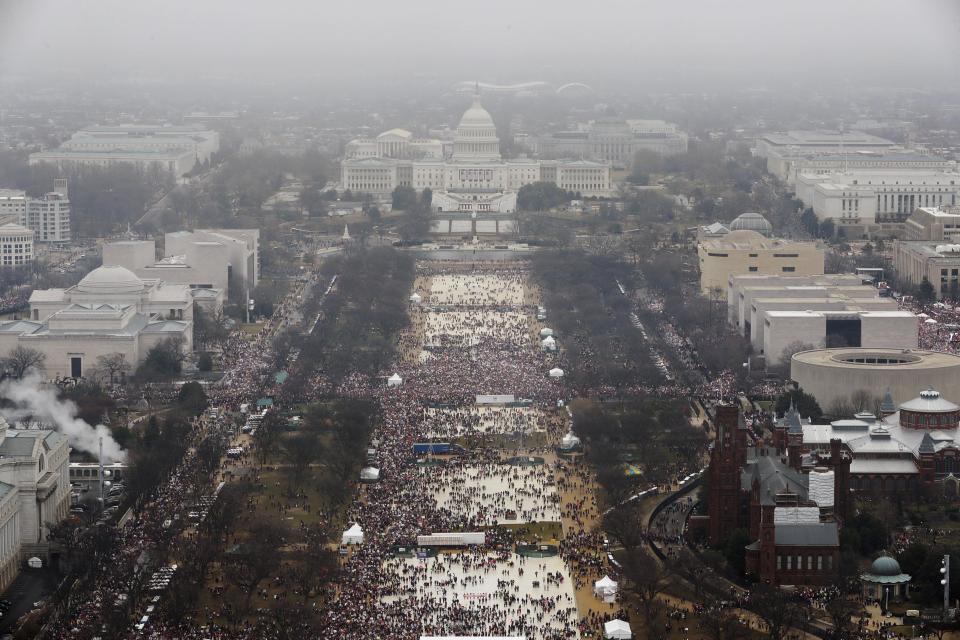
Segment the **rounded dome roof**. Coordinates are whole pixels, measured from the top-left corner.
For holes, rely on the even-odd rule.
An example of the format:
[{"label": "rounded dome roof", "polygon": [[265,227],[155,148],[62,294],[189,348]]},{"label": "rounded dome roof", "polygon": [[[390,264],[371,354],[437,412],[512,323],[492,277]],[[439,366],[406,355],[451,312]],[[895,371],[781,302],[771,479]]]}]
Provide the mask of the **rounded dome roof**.
[{"label": "rounded dome roof", "polygon": [[877,558],[871,565],[869,573],[876,576],[898,576],[902,573],[899,563],[892,557],[885,555]]},{"label": "rounded dome roof", "polygon": [[459,124],[459,128],[491,128],[495,129],[494,121],[488,111],[484,109],[480,102],[479,96],[474,96],[473,103],[469,109],[464,112]]},{"label": "rounded dome roof", "polygon": [[740,215],[733,220],[728,228],[732,231],[743,230],[750,230],[765,234],[771,233],[773,229],[772,225],[765,217],[758,213],[752,212],[747,212]]},{"label": "rounded dome roof", "polygon": [[939,392],[929,387],[928,389],[921,392],[919,397],[908,401],[900,405],[901,410],[932,413],[953,412],[960,410],[959,406],[941,397]]},{"label": "rounded dome roof", "polygon": [[86,293],[113,294],[122,293],[138,293],[144,289],[143,281],[132,272],[124,267],[113,265],[109,266],[102,266],[92,271],[81,280],[76,287],[78,291]]}]

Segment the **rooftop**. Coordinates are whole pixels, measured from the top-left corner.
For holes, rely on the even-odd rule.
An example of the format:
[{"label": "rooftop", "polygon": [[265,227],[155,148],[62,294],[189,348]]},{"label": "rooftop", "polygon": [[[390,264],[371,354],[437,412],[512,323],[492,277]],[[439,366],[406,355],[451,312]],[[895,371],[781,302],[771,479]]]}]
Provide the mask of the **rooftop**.
[{"label": "rooftop", "polygon": [[792,546],[839,546],[838,528],[835,522],[812,524],[777,524],[775,528],[775,541],[777,545]]},{"label": "rooftop", "polygon": [[896,146],[894,142],[869,134],[857,131],[848,131],[842,132],[834,130],[792,130],[785,132],[770,133],[763,135],[761,139],[775,145],[788,146],[793,145],[824,146],[839,145],[841,142],[846,145],[866,145],[882,147],[892,147]]},{"label": "rooftop", "polygon": [[700,244],[706,250],[714,250],[718,251],[729,250],[760,250],[789,249],[794,250],[803,248],[812,249],[821,247],[815,242],[796,242],[774,238],[768,238],[753,230],[737,230],[720,237],[704,239]]}]

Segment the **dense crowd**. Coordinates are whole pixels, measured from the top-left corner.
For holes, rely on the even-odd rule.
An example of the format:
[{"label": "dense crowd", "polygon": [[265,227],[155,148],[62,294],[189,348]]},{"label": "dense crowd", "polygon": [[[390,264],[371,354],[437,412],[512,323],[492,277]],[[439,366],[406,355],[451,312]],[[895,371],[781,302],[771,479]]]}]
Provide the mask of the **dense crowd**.
[{"label": "dense crowd", "polygon": [[[100,625],[112,615],[114,610],[134,589],[143,562],[148,562],[152,551],[171,544],[175,529],[169,527],[169,519],[187,509],[194,497],[189,490],[190,483],[197,475],[199,444],[207,438],[220,438],[222,422],[209,413],[193,421],[185,456],[176,468],[138,508],[131,520],[116,528],[112,544],[97,561],[95,574],[76,582],[73,595],[53,611],[49,627],[49,638],[73,638],[79,633],[99,630]],[[217,408],[217,416],[253,402],[272,385],[270,340],[286,322],[301,290],[295,289],[275,310],[274,314],[252,339],[236,331],[226,342],[223,349],[223,368],[229,372],[219,384],[207,388],[210,405]],[[145,630],[134,635],[152,638],[200,638],[233,637],[180,626],[183,621],[162,623],[158,618]]]},{"label": "dense crowd", "polygon": [[[423,633],[518,635],[554,640],[577,638],[585,629],[570,598],[555,587],[566,578],[550,571],[535,576],[541,588],[518,590],[519,564],[536,564],[510,552],[511,534],[487,542],[486,549],[450,556],[443,561],[412,562],[394,557],[394,548],[413,543],[419,534],[452,531],[477,524],[553,516],[559,509],[557,493],[550,480],[553,470],[549,465],[522,467],[507,464],[491,451],[481,451],[435,466],[418,466],[410,446],[436,429],[438,413],[423,409],[426,404],[456,409],[478,425],[481,418],[479,410],[470,409],[478,394],[510,394],[531,400],[535,408],[553,407],[565,392],[562,381],[548,378],[547,371],[555,365],[553,357],[530,348],[519,350],[492,331],[490,339],[472,348],[449,347],[435,351],[421,362],[397,367],[404,384],[392,388],[382,384],[375,392],[381,403],[381,423],[376,432],[381,482],[366,487],[365,496],[354,504],[348,520],[361,523],[365,532],[364,543],[344,565],[337,596],[325,616],[325,634],[347,640],[375,637],[387,640],[413,640]],[[444,293],[443,302],[449,307],[523,303],[513,287],[523,276],[515,271],[506,273],[481,273],[484,288],[496,292],[513,291],[507,301],[442,272],[440,290],[446,292],[454,281],[462,295]],[[596,557],[597,537],[585,535],[565,539],[564,556]],[[492,426],[507,429],[540,420],[500,410]],[[416,340],[401,344],[402,349],[417,351]],[[453,593],[467,595],[473,594],[452,605]]]}]

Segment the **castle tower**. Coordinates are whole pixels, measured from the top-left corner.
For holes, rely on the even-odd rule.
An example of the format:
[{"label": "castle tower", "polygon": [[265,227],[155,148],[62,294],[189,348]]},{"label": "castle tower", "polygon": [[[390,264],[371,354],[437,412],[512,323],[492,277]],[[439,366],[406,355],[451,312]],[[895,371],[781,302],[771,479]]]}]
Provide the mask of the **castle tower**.
[{"label": "castle tower", "polygon": [[741,470],[746,460],[747,447],[746,438],[746,429],[738,408],[730,405],[720,405],[716,407],[715,420],[717,437],[712,450],[708,472],[710,481],[709,522],[709,537],[711,545],[719,545],[733,531],[741,526],[741,493],[740,482]]}]

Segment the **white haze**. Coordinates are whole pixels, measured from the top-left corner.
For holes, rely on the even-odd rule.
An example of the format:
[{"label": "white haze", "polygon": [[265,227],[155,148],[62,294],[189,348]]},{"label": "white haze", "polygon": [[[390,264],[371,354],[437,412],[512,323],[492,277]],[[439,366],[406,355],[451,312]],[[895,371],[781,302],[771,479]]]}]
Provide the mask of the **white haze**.
[{"label": "white haze", "polygon": [[55,75],[92,84],[123,78],[129,80],[230,78],[248,84],[263,80],[298,91],[374,85],[383,80],[411,83],[426,77],[497,82],[540,80],[642,87],[669,84],[691,91],[720,87],[798,83],[852,85],[956,87],[960,75],[960,4],[957,0],[601,0],[486,0],[480,3],[445,0],[367,0],[362,2],[301,0],[0,0],[0,76]]},{"label": "white haze", "polygon": [[99,439],[103,438],[103,463],[121,462],[126,460],[126,453],[115,440],[106,426],[99,424],[94,427],[78,417],[75,402],[58,399],[56,393],[52,388],[43,386],[41,379],[37,376],[29,376],[19,381],[6,380],[0,387],[0,396],[14,403],[14,408],[0,408],[0,414],[11,424],[30,418],[54,427],[67,438],[71,446],[75,449],[87,452],[97,457],[99,453]]}]

